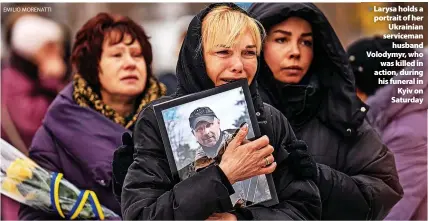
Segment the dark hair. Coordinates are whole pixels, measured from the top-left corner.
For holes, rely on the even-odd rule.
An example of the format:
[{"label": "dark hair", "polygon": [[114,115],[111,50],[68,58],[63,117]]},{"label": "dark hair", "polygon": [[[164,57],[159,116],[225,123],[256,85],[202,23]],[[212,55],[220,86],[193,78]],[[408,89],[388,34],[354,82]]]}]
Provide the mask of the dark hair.
[{"label": "dark hair", "polygon": [[114,32],[120,33],[119,35],[109,36],[112,44],[117,44],[121,42],[126,34],[131,35],[132,41],[127,44],[132,44],[136,39],[142,48],[142,54],[145,60],[147,68],[147,78],[149,79],[152,75],[151,62],[152,64],[152,49],[148,37],[142,27],[126,16],[113,15],[106,13],[100,13],[85,23],[82,28],[77,32],[72,50],[71,61],[73,67],[88,83],[96,92],[99,92],[100,84],[98,75],[99,71],[99,64],[101,57],[103,43],[107,36]]},{"label": "dark hair", "polygon": [[393,66],[382,66],[380,62],[394,62],[400,59],[396,58],[389,58],[381,57],[369,58],[366,53],[369,51],[382,53],[387,51],[389,53],[407,53],[407,58],[401,58],[408,61],[414,59],[409,57],[408,57],[408,53],[414,52],[415,50],[411,48],[393,48],[391,43],[400,44],[406,43],[405,41],[396,39],[384,39],[379,36],[375,36],[373,37],[360,39],[354,42],[348,47],[347,52],[349,59],[355,78],[355,84],[357,88],[369,96],[375,94],[376,91],[383,86],[383,85],[378,82],[380,78],[389,79],[393,77],[392,75],[382,75],[384,76],[374,75],[374,72],[383,70],[392,71],[398,71],[404,68],[399,66],[394,63]]}]

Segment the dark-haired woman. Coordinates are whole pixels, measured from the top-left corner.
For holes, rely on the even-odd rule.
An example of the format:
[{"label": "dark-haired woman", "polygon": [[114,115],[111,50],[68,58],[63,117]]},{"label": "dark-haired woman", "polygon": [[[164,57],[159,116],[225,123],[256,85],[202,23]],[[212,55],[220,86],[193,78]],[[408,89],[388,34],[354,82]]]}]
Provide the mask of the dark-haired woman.
[{"label": "dark-haired woman", "polygon": [[[114,151],[121,143],[121,134],[133,129],[138,113],[147,104],[165,94],[165,87],[155,80],[151,72],[152,52],[151,46],[143,29],[129,18],[101,13],[88,21],[77,33],[72,51],[72,63],[76,73],[72,82],[57,96],[46,115],[42,125],[37,132],[30,148],[30,157],[41,166],[51,171],[63,173],[65,178],[81,189],[89,189],[95,191],[101,204],[120,215],[120,206],[113,194],[111,185],[112,175],[111,165]],[[20,219],[30,220],[62,219],[58,214],[44,212],[22,205],[19,215]]]},{"label": "dark-haired woman", "polygon": [[353,73],[343,47],[326,17],[313,3],[254,3],[249,9],[249,13],[259,20],[267,31],[258,79],[259,91],[264,101],[274,106],[288,119],[298,139],[303,140],[307,144],[287,148],[291,156],[300,160],[290,161],[290,170],[300,177],[312,177],[320,192],[322,203],[322,220],[382,220],[397,201],[402,197],[403,191],[399,182],[393,155],[382,142],[378,135],[365,119],[369,107],[359,100],[355,93]]}]

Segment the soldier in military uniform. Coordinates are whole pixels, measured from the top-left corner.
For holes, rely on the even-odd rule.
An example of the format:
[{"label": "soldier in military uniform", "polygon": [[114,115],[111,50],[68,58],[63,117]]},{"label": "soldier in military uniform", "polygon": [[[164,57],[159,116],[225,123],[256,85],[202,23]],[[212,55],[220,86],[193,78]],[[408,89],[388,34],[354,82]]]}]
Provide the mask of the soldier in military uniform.
[{"label": "soldier in military uniform", "polygon": [[[219,164],[228,144],[235,136],[236,129],[226,130],[221,131],[220,124],[220,120],[212,110],[208,107],[199,107],[190,114],[189,121],[192,132],[200,146],[196,152],[194,167],[196,171],[202,170],[212,164]],[[238,182],[233,185],[235,192],[231,197],[231,200],[235,207],[243,207],[251,203],[255,200],[255,196],[260,195],[255,188],[262,189],[258,192],[264,191],[268,186],[265,189],[260,187],[263,184],[257,176],[248,180]]]}]

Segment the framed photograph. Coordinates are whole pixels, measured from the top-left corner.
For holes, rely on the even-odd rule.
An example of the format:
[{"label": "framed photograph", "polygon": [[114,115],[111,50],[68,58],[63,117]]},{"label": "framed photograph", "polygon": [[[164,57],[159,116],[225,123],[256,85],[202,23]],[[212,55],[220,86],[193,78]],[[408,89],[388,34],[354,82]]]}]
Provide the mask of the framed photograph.
[{"label": "framed photograph", "polygon": [[[261,136],[248,86],[246,80],[240,80],[225,85],[201,92],[185,96],[155,105],[154,109],[158,122],[173,178],[180,180],[187,179],[210,165],[219,163],[224,152],[238,129],[245,123],[249,124],[248,140],[253,140]],[[271,174],[257,176],[238,182],[233,185],[235,192],[230,198],[233,206],[237,209],[257,204],[269,206],[279,203]]]}]

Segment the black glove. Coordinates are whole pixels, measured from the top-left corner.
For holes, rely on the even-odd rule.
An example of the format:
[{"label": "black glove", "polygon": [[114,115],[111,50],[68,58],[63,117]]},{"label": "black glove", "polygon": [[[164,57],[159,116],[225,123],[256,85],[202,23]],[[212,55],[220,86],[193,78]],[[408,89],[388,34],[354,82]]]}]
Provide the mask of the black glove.
[{"label": "black glove", "polygon": [[235,210],[230,213],[234,214],[236,216],[237,220],[251,220],[253,219],[253,215],[252,214],[248,209],[244,208],[236,208]]},{"label": "black glove", "polygon": [[113,189],[116,199],[120,202],[121,193],[123,184],[129,167],[133,162],[134,146],[133,139],[130,133],[126,132],[122,134],[122,145],[118,147],[118,149],[114,152],[112,166]]},{"label": "black glove", "polygon": [[301,140],[297,140],[289,144],[286,149],[290,153],[288,159],[288,164],[292,172],[297,178],[302,179],[310,179],[317,183],[318,177],[318,169],[316,163],[311,155],[308,151],[308,148],[305,142]]}]

